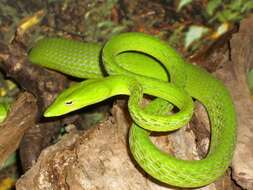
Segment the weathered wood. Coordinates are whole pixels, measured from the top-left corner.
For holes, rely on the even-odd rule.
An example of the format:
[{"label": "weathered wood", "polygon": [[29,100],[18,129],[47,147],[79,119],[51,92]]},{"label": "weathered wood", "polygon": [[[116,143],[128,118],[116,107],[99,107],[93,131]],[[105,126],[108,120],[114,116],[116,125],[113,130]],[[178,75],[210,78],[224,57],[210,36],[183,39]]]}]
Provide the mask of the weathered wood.
[{"label": "weathered wood", "polygon": [[36,100],[34,96],[26,92],[25,93],[21,93],[17,99],[12,105],[9,113],[7,118],[6,119],[2,124],[1,122],[0,131],[0,167],[8,157],[17,149],[25,131],[30,127],[34,125],[35,125],[37,113],[38,112],[37,107]]}]

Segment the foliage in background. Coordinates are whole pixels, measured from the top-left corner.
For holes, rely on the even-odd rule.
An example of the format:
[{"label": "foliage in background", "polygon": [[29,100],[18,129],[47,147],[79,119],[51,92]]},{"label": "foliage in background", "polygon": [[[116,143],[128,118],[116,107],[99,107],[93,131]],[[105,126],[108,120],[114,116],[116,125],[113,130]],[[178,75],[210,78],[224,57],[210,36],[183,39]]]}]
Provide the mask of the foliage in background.
[{"label": "foliage in background", "polygon": [[[238,22],[253,10],[253,0],[230,0],[226,1],[218,0],[209,0],[205,6],[204,13],[203,13],[207,21],[206,26],[195,26],[193,25],[189,26],[188,30],[185,35],[185,47],[188,48],[194,42],[204,37],[208,36],[212,39],[216,39],[228,31],[230,25]],[[195,2],[192,0],[180,0],[177,10],[180,11],[187,6]],[[207,26],[209,29],[209,34],[207,31]]]},{"label": "foliage in background", "polygon": [[127,30],[128,25],[129,26],[130,22],[124,22],[124,20],[121,24],[113,22],[110,18],[113,7],[117,4],[118,0],[107,0],[106,3],[99,3],[95,1],[89,5],[90,9],[86,13],[84,16],[85,23],[83,24],[87,26],[87,27],[84,35],[88,38],[85,39],[88,41],[97,41],[98,36],[103,37],[110,38],[111,36]]}]

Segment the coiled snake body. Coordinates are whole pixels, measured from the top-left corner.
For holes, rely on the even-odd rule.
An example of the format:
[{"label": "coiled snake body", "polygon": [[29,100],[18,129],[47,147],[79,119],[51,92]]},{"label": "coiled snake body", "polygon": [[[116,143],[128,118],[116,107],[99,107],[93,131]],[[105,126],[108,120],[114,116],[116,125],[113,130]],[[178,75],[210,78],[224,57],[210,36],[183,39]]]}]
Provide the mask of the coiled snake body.
[{"label": "coiled snake body", "polygon": [[[41,40],[32,50],[29,55],[31,62],[77,77],[89,79],[83,82],[76,84],[65,90],[45,112],[45,116],[57,116],[103,100],[118,94],[125,94],[130,95],[128,104],[130,113],[134,121],[129,134],[129,140],[131,152],[138,163],[145,171],[155,178],[170,185],[182,187],[197,187],[209,184],[224,174],[231,161],[235,145],[236,131],[236,117],[233,104],[230,96],[223,84],[207,72],[200,68],[187,63],[169,46],[155,37],[140,33],[125,33],[112,37],[103,48],[97,44],[77,42],[63,39],[51,38]],[[201,102],[205,107],[209,116],[211,127],[211,142],[207,156],[201,160],[181,160],[165,153],[154,146],[149,138],[150,131],[168,131],[177,129],[183,126],[190,120],[193,110],[192,98]],[[154,100],[144,109],[139,106],[143,93],[158,97]],[[180,109],[177,113],[168,115],[171,103]],[[109,76],[104,76],[104,69]]]}]

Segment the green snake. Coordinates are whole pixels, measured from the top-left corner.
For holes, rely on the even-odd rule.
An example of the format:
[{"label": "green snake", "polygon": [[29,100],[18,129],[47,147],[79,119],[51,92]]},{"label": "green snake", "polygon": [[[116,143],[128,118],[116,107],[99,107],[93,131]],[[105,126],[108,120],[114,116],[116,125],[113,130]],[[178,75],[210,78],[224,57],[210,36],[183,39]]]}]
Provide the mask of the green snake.
[{"label": "green snake", "polygon": [[[110,97],[120,94],[129,95],[128,108],[133,121],[129,134],[129,141],[131,153],[137,162],[145,171],[156,179],[167,184],[180,187],[197,187],[209,184],[224,174],[232,159],[236,138],[236,116],[232,100],[228,91],[221,82],[203,69],[185,62],[183,58],[172,48],[157,38],[143,33],[123,33],[113,37],[103,46],[93,43],[84,43],[71,40],[56,38],[46,38],[39,41],[29,54],[29,58],[31,62],[77,77],[88,79],[80,83],[75,84],[60,94],[52,105],[43,114],[47,117],[58,116],[104,100]],[[211,128],[211,140],[207,156],[201,160],[182,160],[166,153],[154,146],[149,137],[152,131],[169,131],[177,129],[188,123],[191,118],[193,110],[193,100],[197,100],[205,106],[209,116]],[[140,105],[144,93],[157,98],[152,101],[144,108]],[[170,113],[172,103],[179,110],[175,113]]]}]

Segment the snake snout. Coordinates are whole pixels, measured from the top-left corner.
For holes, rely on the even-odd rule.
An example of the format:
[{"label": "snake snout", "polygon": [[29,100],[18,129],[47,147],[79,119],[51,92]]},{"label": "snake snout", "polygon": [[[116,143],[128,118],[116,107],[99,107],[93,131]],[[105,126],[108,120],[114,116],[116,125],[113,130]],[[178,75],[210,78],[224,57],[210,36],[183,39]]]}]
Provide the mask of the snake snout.
[{"label": "snake snout", "polygon": [[50,117],[62,115],[79,109],[84,107],[104,100],[110,93],[110,89],[106,84],[106,80],[100,79],[90,79],[83,82],[72,85],[71,87],[61,93],[56,99],[53,103],[53,104],[48,107],[44,114],[45,117]]}]

